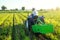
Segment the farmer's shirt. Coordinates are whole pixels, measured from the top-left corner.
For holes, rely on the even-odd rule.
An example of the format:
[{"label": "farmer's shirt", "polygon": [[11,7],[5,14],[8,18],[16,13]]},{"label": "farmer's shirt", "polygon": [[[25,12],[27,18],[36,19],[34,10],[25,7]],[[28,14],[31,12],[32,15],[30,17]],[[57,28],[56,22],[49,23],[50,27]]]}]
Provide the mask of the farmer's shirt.
[{"label": "farmer's shirt", "polygon": [[35,10],[32,12],[33,16],[38,16],[38,12]]}]

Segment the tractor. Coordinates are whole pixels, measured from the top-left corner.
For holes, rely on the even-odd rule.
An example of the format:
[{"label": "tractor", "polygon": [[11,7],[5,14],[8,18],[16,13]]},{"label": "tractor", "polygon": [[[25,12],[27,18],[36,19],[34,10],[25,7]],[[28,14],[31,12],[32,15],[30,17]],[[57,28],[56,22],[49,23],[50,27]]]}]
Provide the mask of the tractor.
[{"label": "tractor", "polygon": [[36,38],[36,40],[51,40],[51,38],[47,37],[46,34],[51,33],[55,32],[54,31],[53,25],[50,23],[45,23],[43,18],[42,20],[42,18],[43,16],[40,17],[36,16],[33,18],[27,18],[26,22],[25,20],[25,24],[26,28],[25,26],[26,30],[26,31],[29,36],[31,40],[33,40],[33,34]]}]

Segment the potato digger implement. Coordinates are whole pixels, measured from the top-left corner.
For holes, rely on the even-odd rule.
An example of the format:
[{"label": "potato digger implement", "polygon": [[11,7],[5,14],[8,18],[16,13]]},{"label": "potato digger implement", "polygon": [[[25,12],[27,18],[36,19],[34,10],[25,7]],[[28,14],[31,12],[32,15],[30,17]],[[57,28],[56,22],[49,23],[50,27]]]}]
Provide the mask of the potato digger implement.
[{"label": "potato digger implement", "polygon": [[[30,29],[31,31],[30,30],[31,33],[40,34],[40,35],[43,34],[53,33],[54,31],[53,25],[50,23],[43,23],[40,19],[39,17],[38,17],[35,23],[36,24],[31,25],[31,27],[30,27],[29,26],[29,22],[31,21],[26,21],[26,29],[27,27],[29,31],[29,27]],[[42,40],[44,40],[43,37],[42,38],[41,36]]]}]

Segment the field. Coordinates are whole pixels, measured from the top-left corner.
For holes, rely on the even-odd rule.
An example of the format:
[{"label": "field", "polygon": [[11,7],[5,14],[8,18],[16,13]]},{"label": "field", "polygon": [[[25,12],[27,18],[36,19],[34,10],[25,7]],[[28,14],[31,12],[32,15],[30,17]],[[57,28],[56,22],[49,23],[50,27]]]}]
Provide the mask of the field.
[{"label": "field", "polygon": [[[28,17],[28,13],[26,11],[25,13],[23,12],[19,13],[0,13],[0,40],[30,40],[29,36],[27,36],[25,30],[25,26],[24,22],[27,18]],[[54,33],[46,34],[48,38],[49,36],[51,39],[52,40],[60,40],[60,10],[53,10],[55,11],[51,11],[43,12],[39,11],[39,16],[42,15],[44,15],[45,19],[44,18],[45,22],[46,23],[50,23],[54,25],[54,28],[55,32]],[[35,38],[33,39],[35,40]]]}]

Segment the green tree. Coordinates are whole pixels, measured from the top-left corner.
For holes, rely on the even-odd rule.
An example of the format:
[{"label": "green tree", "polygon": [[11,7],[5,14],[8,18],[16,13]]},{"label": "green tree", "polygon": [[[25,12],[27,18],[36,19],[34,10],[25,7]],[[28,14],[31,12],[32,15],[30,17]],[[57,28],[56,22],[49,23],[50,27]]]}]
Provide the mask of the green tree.
[{"label": "green tree", "polygon": [[43,11],[43,9],[40,9],[40,11]]},{"label": "green tree", "polygon": [[25,10],[25,7],[22,7],[22,10]]},{"label": "green tree", "polygon": [[18,8],[15,8],[15,10],[18,10]]},{"label": "green tree", "polygon": [[7,9],[8,8],[3,5],[1,8],[3,10]]}]

